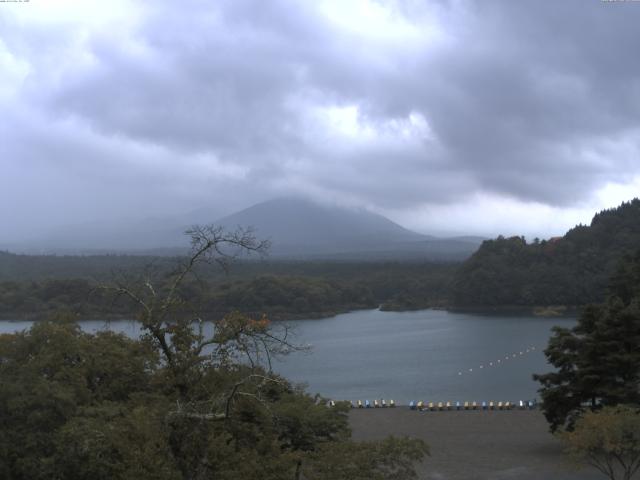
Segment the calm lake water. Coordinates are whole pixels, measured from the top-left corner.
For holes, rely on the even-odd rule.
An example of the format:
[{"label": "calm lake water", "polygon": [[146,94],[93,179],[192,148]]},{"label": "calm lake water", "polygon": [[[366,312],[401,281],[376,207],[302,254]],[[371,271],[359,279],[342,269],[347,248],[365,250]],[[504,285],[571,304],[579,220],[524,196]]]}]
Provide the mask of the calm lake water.
[{"label": "calm lake water", "polygon": [[[383,312],[376,310],[364,310],[323,319],[287,322],[295,331],[295,343],[312,345],[310,352],[292,354],[275,363],[273,368],[295,382],[307,382],[309,391],[336,399],[356,399],[393,398],[398,404],[406,404],[411,400],[440,401],[513,401],[536,398],[538,384],[531,379],[531,374],[549,371],[543,352],[553,325],[572,326],[576,320],[519,316],[485,316],[433,310],[410,312]],[[83,330],[93,332],[107,327],[133,337],[139,335],[139,325],[134,322],[121,321],[106,323],[101,321],[85,321],[81,323]],[[28,328],[32,322],[0,322],[0,332],[10,332]]]}]

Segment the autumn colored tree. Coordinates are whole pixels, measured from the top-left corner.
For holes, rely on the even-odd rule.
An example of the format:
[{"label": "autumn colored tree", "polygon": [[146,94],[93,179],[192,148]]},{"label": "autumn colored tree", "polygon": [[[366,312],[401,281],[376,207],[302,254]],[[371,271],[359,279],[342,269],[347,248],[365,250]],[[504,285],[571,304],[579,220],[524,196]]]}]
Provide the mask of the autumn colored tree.
[{"label": "autumn colored tree", "polygon": [[574,430],[570,432],[563,432],[560,436],[567,446],[569,452],[576,460],[587,463],[600,471],[611,480],[631,480],[640,468],[640,410],[636,407],[619,406],[617,407],[606,407],[596,412],[588,412],[576,422]]}]

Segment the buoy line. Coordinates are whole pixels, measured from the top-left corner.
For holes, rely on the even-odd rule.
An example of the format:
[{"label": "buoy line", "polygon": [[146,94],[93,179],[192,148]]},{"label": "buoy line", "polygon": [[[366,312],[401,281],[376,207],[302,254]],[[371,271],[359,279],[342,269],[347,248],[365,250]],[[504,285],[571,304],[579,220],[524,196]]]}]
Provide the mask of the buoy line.
[{"label": "buoy line", "polygon": [[[538,349],[534,346],[530,346],[522,350],[516,351],[515,353],[507,354],[503,357],[481,364],[477,368],[477,370],[483,370],[486,368],[491,368],[500,366],[511,360],[518,358],[527,354],[532,353]],[[474,368],[472,367],[465,370],[458,371],[458,376],[464,375],[465,373],[470,374],[474,372]]]}]

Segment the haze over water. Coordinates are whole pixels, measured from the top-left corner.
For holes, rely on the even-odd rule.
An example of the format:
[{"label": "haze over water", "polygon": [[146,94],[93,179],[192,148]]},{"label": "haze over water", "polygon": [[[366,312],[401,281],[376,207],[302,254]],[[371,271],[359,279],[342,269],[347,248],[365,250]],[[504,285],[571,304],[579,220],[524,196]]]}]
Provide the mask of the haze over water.
[{"label": "haze over water", "polygon": [[[513,401],[536,398],[538,385],[530,376],[534,373],[543,373],[550,370],[542,351],[546,346],[553,325],[572,326],[576,320],[525,316],[487,316],[432,310],[409,312],[383,312],[376,310],[364,310],[322,319],[287,322],[294,328],[296,344],[311,344],[311,352],[292,354],[274,363],[274,369],[294,382],[307,382],[309,392],[336,399],[356,399],[392,398],[400,404],[407,404],[410,400],[441,401]],[[84,330],[93,332],[107,327],[135,338],[140,332],[138,323],[124,321],[107,323],[96,320],[80,322]],[[16,331],[30,326],[31,322],[0,322],[0,332]]]}]

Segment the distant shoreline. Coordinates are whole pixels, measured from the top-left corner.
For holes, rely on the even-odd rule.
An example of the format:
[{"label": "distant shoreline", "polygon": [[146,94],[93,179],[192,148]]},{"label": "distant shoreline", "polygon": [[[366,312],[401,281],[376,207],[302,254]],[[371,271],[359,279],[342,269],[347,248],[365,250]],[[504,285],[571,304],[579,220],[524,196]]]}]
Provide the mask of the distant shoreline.
[{"label": "distant shoreline", "polygon": [[[416,308],[394,309],[384,308],[382,305],[376,308],[362,308],[334,310],[319,312],[296,313],[290,312],[264,313],[270,320],[275,322],[309,320],[316,320],[334,317],[338,315],[360,311],[364,311],[407,312],[414,312],[424,310],[440,310],[455,313],[465,313],[483,316],[500,316],[504,315],[529,316],[536,316],[546,318],[570,318],[578,316],[582,308],[577,306],[513,306],[509,305],[488,307],[484,306],[444,307],[436,306]],[[7,321],[12,322],[31,321],[35,322],[45,320],[47,316],[55,312],[20,313],[16,312],[5,313],[0,315],[0,322]],[[124,314],[94,313],[82,315],[80,320],[135,321],[135,312]],[[222,312],[207,312],[202,315],[213,319],[220,318],[226,314]],[[263,312],[242,312],[254,317],[262,316]]]},{"label": "distant shoreline", "polygon": [[450,306],[443,309],[455,313],[471,313],[479,315],[509,315],[513,314],[520,315],[529,315],[543,317],[556,317],[560,318],[567,317],[573,317],[578,316],[584,306],[578,306],[556,305],[544,306],[499,305],[501,306]]}]

